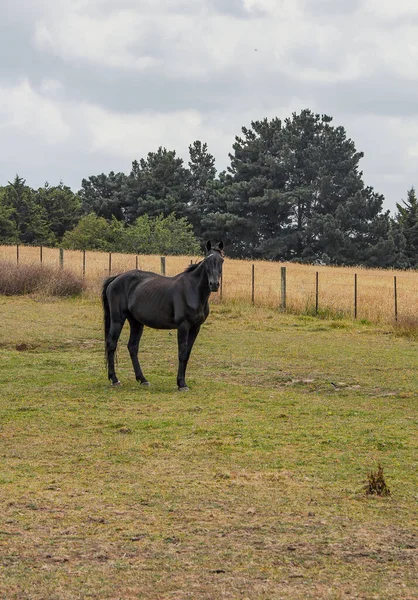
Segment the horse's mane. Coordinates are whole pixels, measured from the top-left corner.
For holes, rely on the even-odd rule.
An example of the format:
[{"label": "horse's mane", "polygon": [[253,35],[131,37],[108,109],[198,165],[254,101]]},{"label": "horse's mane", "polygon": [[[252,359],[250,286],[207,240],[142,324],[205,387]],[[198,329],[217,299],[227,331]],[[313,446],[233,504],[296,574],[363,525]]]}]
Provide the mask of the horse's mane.
[{"label": "horse's mane", "polygon": [[189,265],[185,270],[184,272],[186,273],[194,271],[203,261],[200,261],[200,262],[193,264]]}]

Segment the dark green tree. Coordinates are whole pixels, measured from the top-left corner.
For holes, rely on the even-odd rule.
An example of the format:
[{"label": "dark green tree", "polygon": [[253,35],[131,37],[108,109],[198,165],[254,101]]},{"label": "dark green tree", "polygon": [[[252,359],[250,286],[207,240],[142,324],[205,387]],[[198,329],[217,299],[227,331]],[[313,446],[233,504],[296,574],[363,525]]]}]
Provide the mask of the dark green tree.
[{"label": "dark green tree", "polygon": [[414,187],[407,191],[407,200],[402,200],[402,204],[396,203],[398,213],[395,216],[395,220],[401,234],[402,234],[404,241],[403,253],[406,261],[406,266],[411,267],[416,267],[418,264],[418,202]]},{"label": "dark green tree", "polygon": [[285,195],[286,172],[283,163],[282,122],[278,119],[266,120],[253,122],[251,128],[242,127],[242,137],[237,136],[233,145],[233,151],[230,155],[231,164],[226,173],[221,174],[220,178],[223,185],[223,197],[226,209],[223,215],[217,218],[219,228],[224,225],[223,236],[229,246],[229,252],[233,255],[241,257],[271,256],[276,258],[285,252],[286,246],[283,242],[283,238],[290,226],[290,201]]},{"label": "dark green tree", "polygon": [[388,241],[390,222],[388,213],[381,215],[383,197],[364,185],[358,165],[363,154],[356,151],[354,143],[346,137],[344,127],[333,127],[331,117],[316,114],[304,109],[299,115],[295,113],[283,123],[278,119],[253,122],[251,129],[242,128],[243,136],[237,137],[230,156],[231,164],[225,177],[225,198],[228,215],[225,219],[234,254],[238,256],[262,256],[268,258],[313,262],[325,258],[337,264],[354,264],[358,262],[383,266],[394,257],[386,257],[382,251],[382,239]]},{"label": "dark green tree", "polygon": [[127,176],[123,173],[114,173],[112,170],[108,175],[102,174],[95,176],[91,176],[87,179],[82,179],[82,187],[78,194],[81,200],[81,209],[83,214],[89,214],[93,212],[97,215],[106,219],[110,219],[114,216],[119,220],[124,220],[125,216],[124,209],[124,188]]},{"label": "dark green tree", "polygon": [[8,210],[15,227],[20,242],[28,244],[51,244],[55,243],[55,237],[49,228],[46,210],[37,202],[36,193],[27,185],[25,180],[16,175],[14,181],[4,188],[3,203]]},{"label": "dark green tree", "polygon": [[81,216],[81,200],[69,187],[60,182],[58,186],[51,186],[46,182],[43,188],[39,188],[36,194],[36,202],[42,206],[46,213],[50,230],[52,231],[58,243],[61,241],[65,232],[74,228]]},{"label": "dark green tree", "polygon": [[200,240],[202,244],[216,231],[217,227],[218,216],[225,211],[225,206],[221,192],[222,185],[219,179],[216,179],[216,174],[215,159],[208,151],[207,144],[198,140],[189,146],[189,155],[190,189],[191,195],[186,214],[193,227],[195,234]]},{"label": "dark green tree", "polygon": [[213,182],[216,176],[215,158],[208,151],[207,143],[203,143],[199,140],[195,140],[189,147],[189,168],[193,186],[199,189],[204,189],[207,184]]},{"label": "dark green tree", "polygon": [[19,241],[18,234],[15,221],[13,218],[13,209],[9,206],[7,206],[4,200],[5,192],[5,188],[0,188],[0,244],[15,243]]},{"label": "dark green tree", "polygon": [[178,217],[186,216],[191,195],[190,186],[190,174],[183,164],[183,160],[176,156],[176,152],[160,147],[157,152],[148,153],[147,158],[132,162],[132,170],[125,183],[123,190],[126,206],[126,223],[132,223],[140,216],[147,214],[154,217],[161,215],[166,216],[174,212]]}]

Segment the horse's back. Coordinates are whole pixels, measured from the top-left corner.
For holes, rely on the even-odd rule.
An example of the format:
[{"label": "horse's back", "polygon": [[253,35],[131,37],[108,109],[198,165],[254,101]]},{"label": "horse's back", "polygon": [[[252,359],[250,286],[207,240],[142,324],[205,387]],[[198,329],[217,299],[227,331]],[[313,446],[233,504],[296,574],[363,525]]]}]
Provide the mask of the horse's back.
[{"label": "horse's back", "polygon": [[154,273],[136,269],[134,270],[128,271],[114,277],[108,287],[110,298],[118,296],[120,294],[129,294],[131,290],[136,288],[140,284],[149,279],[154,277],[158,277],[158,275]]},{"label": "horse's back", "polygon": [[178,286],[175,278],[167,277],[147,271],[133,270],[122,274],[112,282],[113,288],[111,292],[121,307],[137,321],[154,328],[169,329],[176,328],[174,317],[174,300]]}]

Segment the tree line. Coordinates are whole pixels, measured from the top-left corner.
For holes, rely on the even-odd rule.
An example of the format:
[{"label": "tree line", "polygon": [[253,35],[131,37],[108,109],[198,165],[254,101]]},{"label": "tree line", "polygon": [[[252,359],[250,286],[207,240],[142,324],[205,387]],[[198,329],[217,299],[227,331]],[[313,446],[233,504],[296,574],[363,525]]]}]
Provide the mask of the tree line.
[{"label": "tree line", "polygon": [[231,257],[323,263],[328,264],[407,268],[416,267],[418,263],[418,203],[414,188],[409,189],[406,199],[397,204],[397,213],[391,218],[389,211],[383,211],[383,196],[364,184],[359,164],[363,156],[341,126],[333,126],[331,117],[305,109],[282,121],[277,118],[254,121],[235,138],[228,168],[219,174],[206,143],[195,141],[189,146],[188,165],[173,151],[162,147],[133,163],[130,173],[115,173],[92,175],[82,180],[81,189],[75,193],[62,183],[33,190],[20,176],[0,190],[0,242],[8,243],[50,244],[76,249],[92,249],[139,253],[196,254],[207,239],[224,239]]}]

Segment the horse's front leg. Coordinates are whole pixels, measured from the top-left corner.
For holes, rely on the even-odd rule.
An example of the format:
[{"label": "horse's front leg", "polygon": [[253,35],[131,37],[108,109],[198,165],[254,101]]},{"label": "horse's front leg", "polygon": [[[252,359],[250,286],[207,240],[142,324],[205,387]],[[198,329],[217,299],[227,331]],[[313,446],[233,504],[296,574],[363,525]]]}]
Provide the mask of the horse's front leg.
[{"label": "horse's front leg", "polygon": [[178,362],[179,360],[177,379],[177,383],[179,391],[189,391],[185,381],[185,373],[187,364],[188,356],[188,346],[190,326],[185,321],[179,325],[177,332],[178,344]]},{"label": "horse's front leg", "polygon": [[179,344],[179,372],[177,382],[180,390],[186,391],[189,389],[185,381],[185,375],[188,362],[194,343],[200,330],[200,325],[198,326],[193,326],[189,328],[187,342],[187,346],[186,357],[184,362],[183,375],[183,379],[182,383],[185,384],[181,387],[179,383],[180,373],[180,364],[181,366],[180,357],[180,341]]},{"label": "horse's front leg", "polygon": [[200,324],[199,326],[195,326],[190,328],[188,339],[188,346],[186,362],[186,367],[184,368],[187,368],[187,364],[195,341],[200,330]]}]

